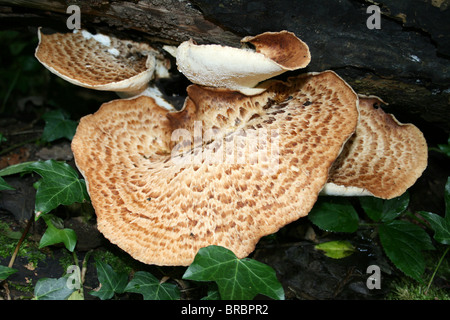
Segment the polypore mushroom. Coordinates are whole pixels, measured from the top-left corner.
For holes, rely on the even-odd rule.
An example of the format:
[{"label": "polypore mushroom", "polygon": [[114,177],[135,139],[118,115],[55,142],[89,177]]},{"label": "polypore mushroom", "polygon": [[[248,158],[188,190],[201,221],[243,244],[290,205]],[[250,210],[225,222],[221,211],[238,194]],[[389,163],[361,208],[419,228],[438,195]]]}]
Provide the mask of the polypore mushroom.
[{"label": "polypore mushroom", "polygon": [[155,49],[145,43],[139,43],[128,40],[124,40],[98,33],[94,35],[85,30],[76,30],[72,33],[61,33],[45,34],[39,29],[38,33],[39,43],[35,53],[36,58],[51,72],[73,84],[92,89],[118,92],[123,96],[133,96],[142,92],[148,87],[149,81],[155,77],[163,77],[169,75],[167,70],[170,66],[170,62],[166,61]]},{"label": "polypore mushroom", "polygon": [[[72,143],[76,163],[87,182],[88,190],[97,216],[98,228],[111,242],[116,244],[136,259],[148,264],[167,265],[189,265],[200,248],[213,244],[230,248],[240,259],[251,253],[260,238],[307,214],[314,204],[320,191],[327,181],[329,170],[347,140],[354,133],[358,118],[358,98],[352,89],[332,71],[318,74],[309,74],[290,79],[288,83],[273,83],[263,94],[247,96],[235,91],[191,85],[184,108],[179,112],[168,112],[148,96],[118,100],[103,104],[96,113],[82,118]],[[217,131],[217,135],[208,135],[206,139],[195,139],[195,124]]]},{"label": "polypore mushroom", "polygon": [[359,107],[360,111],[360,119],[355,133],[344,147],[343,151],[331,168],[329,180],[322,193],[330,195],[345,195],[350,196],[369,195],[381,198],[388,199],[399,196],[415,183],[427,166],[427,143],[421,131],[412,124],[401,124],[392,114],[386,114],[379,106],[384,103],[381,99],[374,97],[360,97]]},{"label": "polypore mushroom", "polygon": [[[287,71],[306,67],[309,63],[311,58],[308,46],[291,32],[282,31],[280,32],[267,32],[256,36],[243,38],[241,42],[244,47],[240,48],[218,45],[198,45],[191,40],[182,43],[176,50],[176,59],[178,68],[191,82],[205,86],[217,87],[237,90],[248,95],[260,93],[265,89],[255,87],[261,82]],[[251,49],[249,45],[255,48]]]}]

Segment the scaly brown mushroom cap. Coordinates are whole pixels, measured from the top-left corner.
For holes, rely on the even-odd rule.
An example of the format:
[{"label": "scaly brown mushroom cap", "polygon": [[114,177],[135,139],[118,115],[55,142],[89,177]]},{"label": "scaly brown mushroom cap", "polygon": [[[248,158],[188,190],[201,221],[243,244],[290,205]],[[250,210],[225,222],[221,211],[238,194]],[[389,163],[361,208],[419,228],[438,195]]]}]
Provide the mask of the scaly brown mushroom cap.
[{"label": "scaly brown mushroom cap", "polygon": [[343,151],[332,167],[329,180],[324,190],[324,194],[335,195],[372,195],[380,198],[389,199],[402,195],[407,189],[413,185],[427,167],[428,150],[426,141],[421,131],[412,124],[403,124],[397,121],[393,115],[385,113],[379,106],[383,103],[378,97],[360,97],[360,119],[355,133],[345,146]]},{"label": "scaly brown mushroom cap", "polygon": [[[330,167],[355,129],[358,117],[358,98],[352,89],[332,71],[291,78],[288,83],[276,83],[262,94],[250,97],[237,92],[191,85],[188,90],[189,96],[182,111],[172,114],[157,105],[153,99],[145,96],[127,100],[116,100],[105,104],[94,114],[82,118],[72,143],[76,163],[88,183],[88,190],[97,215],[98,228],[111,242],[116,244],[136,259],[148,264],[167,265],[189,265],[200,248],[210,245],[220,245],[230,249],[240,258],[250,254],[261,237],[275,232],[283,226],[308,214],[327,180]],[[199,132],[206,133],[202,128],[217,129],[217,133],[200,139],[179,140],[180,134],[195,135],[196,125],[200,127]]]},{"label": "scaly brown mushroom cap", "polygon": [[53,73],[73,84],[93,89],[120,92],[138,92],[143,90],[154,76],[157,65],[156,57],[159,53],[147,44],[126,40],[100,34],[93,35],[84,30],[71,33],[62,33],[44,34],[39,28],[39,44],[36,50],[35,56],[43,65]]}]

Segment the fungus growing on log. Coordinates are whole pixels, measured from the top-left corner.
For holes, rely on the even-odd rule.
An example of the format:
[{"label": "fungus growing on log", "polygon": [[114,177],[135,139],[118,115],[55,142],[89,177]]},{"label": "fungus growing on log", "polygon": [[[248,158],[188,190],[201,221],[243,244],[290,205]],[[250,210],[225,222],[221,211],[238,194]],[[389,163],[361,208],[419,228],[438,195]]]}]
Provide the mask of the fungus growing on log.
[{"label": "fungus growing on log", "polygon": [[[96,113],[82,118],[72,143],[76,164],[86,180],[91,200],[97,214],[98,228],[111,242],[116,244],[136,259],[149,264],[166,265],[189,265],[200,248],[213,244],[230,248],[240,259],[251,253],[259,239],[308,214],[327,180],[330,168],[347,140],[354,132],[358,120],[357,96],[351,88],[332,71],[318,74],[304,75],[290,79],[288,83],[276,83],[259,95],[247,96],[235,91],[209,88],[193,85],[188,88],[189,98],[180,112],[168,112],[148,97],[112,101],[103,105]],[[197,121],[206,126],[213,124],[219,129],[219,134],[202,141],[191,140],[174,154],[172,149],[181,142],[173,139],[173,133],[192,128]],[[230,152],[235,155],[241,155],[245,162],[224,158]],[[265,151],[274,146],[280,152],[267,155]],[[268,140],[258,141],[262,131]],[[277,157],[276,169],[270,157]],[[254,158],[264,148],[261,158]]]},{"label": "fungus growing on log", "polygon": [[97,112],[82,118],[72,142],[72,148],[77,166],[85,179],[97,217],[98,229],[112,242],[138,260],[148,264],[167,265],[189,265],[200,248],[215,244],[226,247],[242,258],[251,253],[259,239],[308,214],[320,194],[337,195],[370,195],[387,199],[401,195],[417,180],[427,165],[427,144],[422,134],[413,124],[401,124],[392,116],[372,106],[383,102],[378,98],[358,96],[348,84],[332,71],[293,76],[284,81],[270,79],[282,73],[306,67],[311,58],[307,45],[289,31],[269,32],[242,39],[243,49],[214,45],[198,45],[191,41],[184,42],[175,50],[165,48],[176,56],[178,69],[193,83],[187,89],[188,96],[180,112],[162,99],[159,90],[147,85],[153,77],[166,76],[168,67],[159,53],[148,45],[82,32],[77,33],[45,35],[39,32],[40,43],[35,55],[49,70],[72,83],[97,90],[123,91],[129,99],[119,99],[103,104]]},{"label": "fungus growing on log", "polygon": [[134,96],[144,91],[152,79],[156,77],[167,77],[170,66],[170,61],[164,59],[160,53],[146,43],[139,43],[129,40],[124,40],[102,34],[92,34],[85,30],[76,30],[72,33],[60,33],[46,34],[42,32],[40,27],[38,33],[39,43],[36,49],[35,56],[48,70],[67,81],[73,84],[91,89],[116,92],[125,97]]},{"label": "fungus growing on log", "polygon": [[[243,47],[239,48],[217,45],[197,45],[191,40],[182,43],[176,50],[176,57],[178,69],[193,83],[208,86],[237,90],[248,95],[264,92],[264,87],[256,87],[261,82],[286,72],[306,67],[309,63],[311,58],[308,46],[291,32],[282,31],[280,32],[268,32],[252,37],[246,37],[241,40]],[[249,46],[253,45],[254,49]]]},{"label": "fungus growing on log", "polygon": [[331,168],[329,180],[323,191],[324,194],[348,196],[369,195],[385,199],[390,199],[402,195],[407,189],[413,185],[427,167],[427,160],[428,150],[426,141],[421,131],[412,124],[401,124],[393,115],[385,113],[381,107],[384,102],[376,97],[360,97],[359,102],[360,119],[355,133],[344,147],[343,151]]}]

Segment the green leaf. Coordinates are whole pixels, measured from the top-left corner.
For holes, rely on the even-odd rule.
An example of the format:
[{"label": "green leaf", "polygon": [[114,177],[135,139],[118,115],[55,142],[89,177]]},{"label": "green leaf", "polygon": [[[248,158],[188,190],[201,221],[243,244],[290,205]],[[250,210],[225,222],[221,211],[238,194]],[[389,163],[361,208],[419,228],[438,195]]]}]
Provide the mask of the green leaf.
[{"label": "green leaf", "polygon": [[8,184],[6,182],[3,178],[0,177],[0,191],[5,190],[14,190],[16,189],[12,187]]},{"label": "green leaf", "polygon": [[420,282],[420,278],[425,269],[425,263],[422,250],[433,250],[434,248],[428,235],[422,228],[407,221],[396,220],[384,223],[379,226],[379,235],[381,243],[386,254],[396,267],[409,276]]},{"label": "green leaf", "polygon": [[61,138],[65,138],[69,140],[72,140],[76,130],[78,123],[69,119],[68,120],[68,115],[62,110],[56,110],[45,113],[42,117],[46,123],[42,137],[43,140],[50,142]]},{"label": "green leaf", "polygon": [[160,281],[150,273],[142,271],[137,271],[132,280],[129,282],[124,291],[129,292],[138,293],[143,295],[144,300],[176,300],[180,299],[180,294],[179,290],[175,284],[165,283],[160,283]]},{"label": "green leaf", "polygon": [[284,293],[283,288],[278,281],[274,270],[269,266],[252,259],[238,259],[233,252],[223,247],[212,245],[199,250],[193,262],[188,268],[183,276],[183,279],[202,281],[215,281],[218,286],[221,298],[225,300],[245,300],[252,299],[258,294],[262,294],[274,299],[284,299]]},{"label": "green leaf", "polygon": [[450,177],[448,177],[445,187],[444,199],[445,203],[446,213],[448,215],[450,215]]},{"label": "green leaf", "polygon": [[208,287],[207,295],[204,297],[200,299],[202,300],[220,300],[220,294],[216,283],[212,281]]},{"label": "green leaf", "polygon": [[18,270],[4,266],[1,266],[0,264],[0,281],[2,281],[6,279],[11,275],[17,272]]},{"label": "green leaf", "polygon": [[0,146],[2,142],[6,142],[7,140],[6,136],[5,138],[4,136],[1,132],[0,135]]},{"label": "green leaf", "polygon": [[123,293],[127,285],[128,279],[127,273],[122,272],[117,274],[110,265],[103,262],[99,260],[96,260],[96,265],[98,278],[101,285],[99,291],[91,291],[90,294],[99,298],[103,300],[111,299],[114,295],[114,293]]},{"label": "green leaf", "polygon": [[355,251],[355,247],[348,241],[328,241],[330,242],[326,242],[319,244],[315,245],[315,248],[324,252],[325,255],[331,258],[338,259],[344,258],[351,255]]},{"label": "green leaf", "polygon": [[430,149],[438,151],[445,154],[446,155],[450,157],[450,137],[449,135],[448,142],[445,146],[445,144],[438,144],[438,149],[430,148]]},{"label": "green leaf", "polygon": [[35,162],[31,161],[29,162],[25,162],[9,166],[1,170],[0,171],[0,176],[4,176],[16,174],[21,173],[27,173],[33,171],[28,167]]},{"label": "green leaf", "polygon": [[59,218],[49,214],[44,216],[44,219],[48,227],[46,231],[42,237],[39,244],[39,248],[41,248],[52,245],[60,243],[64,243],[65,247],[71,252],[74,250],[77,242],[77,237],[75,231],[71,229],[66,228],[62,229],[63,228],[57,228],[54,223],[54,220]]},{"label": "green leaf", "polygon": [[358,228],[359,222],[359,218],[357,213],[349,201],[343,198],[339,198],[325,197],[318,200],[311,211],[308,215],[310,221],[323,230],[334,232],[349,232],[347,233],[355,232]]},{"label": "green leaf", "polygon": [[419,214],[429,222],[431,227],[435,231],[434,238],[437,242],[444,244],[450,245],[450,179],[449,177],[445,186],[445,193],[444,197],[445,201],[446,209],[445,217],[441,217],[441,216],[433,213],[427,212],[419,212]]},{"label": "green leaf", "polygon": [[52,160],[48,160],[44,162],[41,161],[32,163],[28,168],[38,173],[43,178],[40,181],[38,189],[36,193],[35,212],[47,213],[60,205],[69,205],[76,202],[82,202],[88,199],[89,197],[86,190],[86,185],[84,180],[78,178],[78,174],[74,169],[64,162],[59,162]]},{"label": "green leaf", "polygon": [[433,213],[427,212],[419,212],[420,215],[429,222],[431,227],[435,231],[434,238],[437,242],[444,244],[450,245],[450,213],[446,214],[445,218]]},{"label": "green leaf", "polygon": [[67,277],[63,277],[58,279],[46,278],[40,279],[36,284],[34,292],[34,300],[64,300],[68,299],[71,294],[73,293],[74,289],[67,285]]},{"label": "green leaf", "polygon": [[394,198],[389,200],[384,200],[379,198],[371,197],[361,197],[360,202],[363,209],[366,213],[373,221],[377,222],[381,221],[383,222],[392,221],[407,209],[409,202],[409,194],[410,193],[406,192],[399,197]]}]

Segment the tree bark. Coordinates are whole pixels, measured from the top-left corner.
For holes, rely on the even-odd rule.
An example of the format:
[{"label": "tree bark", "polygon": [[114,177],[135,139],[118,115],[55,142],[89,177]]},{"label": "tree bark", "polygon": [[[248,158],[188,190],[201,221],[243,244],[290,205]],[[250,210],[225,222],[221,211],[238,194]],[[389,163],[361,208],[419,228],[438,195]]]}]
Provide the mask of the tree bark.
[{"label": "tree bark", "polygon": [[378,96],[388,103],[387,111],[395,114],[400,121],[412,121],[427,134],[438,137],[439,142],[445,141],[450,131],[450,62],[450,0],[385,0],[378,2],[381,12],[380,29],[369,29],[366,23],[372,13],[366,11],[373,1],[347,0],[311,1],[307,0],[263,0],[259,1],[245,0],[224,0],[220,1],[204,0],[162,0],[118,1],[114,0],[52,1],[0,0],[0,24],[2,28],[47,26],[55,29],[66,30],[67,6],[74,3],[80,7],[82,27],[95,29],[101,32],[111,32],[123,37],[176,45],[190,38],[200,43],[217,43],[239,47],[239,40],[244,36],[270,31],[288,30],[293,32],[310,46],[312,61],[305,71],[315,72],[332,69],[344,78],[358,93]]}]

